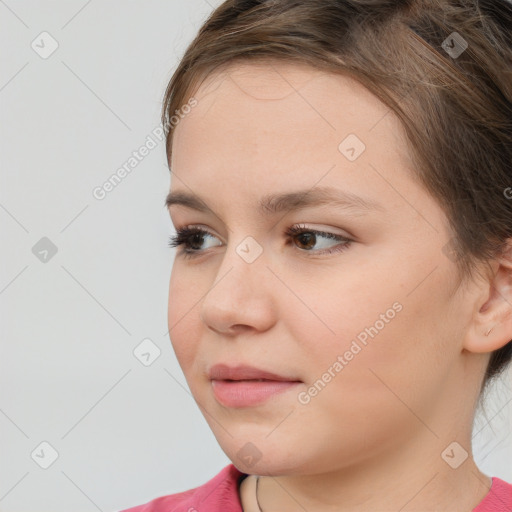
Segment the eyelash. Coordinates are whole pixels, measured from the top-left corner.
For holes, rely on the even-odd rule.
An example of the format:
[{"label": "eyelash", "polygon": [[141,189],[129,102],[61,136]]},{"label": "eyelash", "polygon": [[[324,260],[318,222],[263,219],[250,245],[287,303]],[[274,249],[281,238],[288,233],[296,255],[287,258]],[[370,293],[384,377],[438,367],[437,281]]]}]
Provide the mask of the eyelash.
[{"label": "eyelash", "polygon": [[[343,243],[330,249],[326,249],[322,251],[314,251],[302,250],[306,252],[312,252],[316,255],[321,254],[330,254],[343,252],[350,247],[352,240],[342,236],[327,232],[310,229],[300,225],[289,227],[285,232],[288,244],[289,239],[306,233],[311,233],[333,240],[337,240]],[[203,229],[188,226],[180,229],[176,229],[176,234],[169,237],[168,247],[173,248],[183,245],[186,247],[179,253],[185,258],[192,258],[200,256],[204,251],[190,249],[190,240],[192,236],[199,235],[215,236]]]}]

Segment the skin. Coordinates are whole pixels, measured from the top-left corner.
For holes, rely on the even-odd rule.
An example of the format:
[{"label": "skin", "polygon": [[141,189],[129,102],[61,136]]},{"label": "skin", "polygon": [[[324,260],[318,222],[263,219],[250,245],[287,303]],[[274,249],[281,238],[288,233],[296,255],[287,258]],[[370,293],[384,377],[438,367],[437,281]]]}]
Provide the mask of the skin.
[{"label": "skin", "polygon": [[[387,107],[355,81],[347,77],[323,73],[301,64],[267,63],[234,64],[212,74],[193,94],[199,103],[176,127],[173,141],[171,190],[197,193],[216,214],[202,213],[177,204],[169,208],[175,229],[197,224],[214,234],[200,241],[202,254],[186,260],[178,249],[170,278],[168,319],[172,345],[193,395],[224,452],[242,472],[260,476],[258,499],[263,511],[471,511],[489,491],[492,481],[475,466],[471,450],[471,430],[479,388],[491,353],[512,338],[510,262],[493,264],[495,281],[480,278],[459,288],[455,264],[442,249],[451,238],[445,214],[436,202],[413,178],[406,139],[400,124]],[[223,407],[215,398],[206,370],[219,362],[248,364],[303,381],[296,390],[273,396],[262,405],[238,408]],[[385,210],[359,214],[323,206],[292,211],[267,219],[256,212],[257,201],[268,192],[287,192],[319,186],[329,186],[380,202]],[[357,335],[372,325],[398,301],[403,307],[306,406],[298,402],[297,392],[308,390],[350,347]],[[285,229],[298,223],[351,238],[354,242],[341,253],[319,254],[323,250],[339,246],[339,242],[319,237],[308,244],[302,237],[286,242]],[[337,149],[341,141],[351,132],[365,142],[366,150],[352,163]],[[252,236],[264,250],[256,260],[248,264],[235,250],[246,236]],[[469,456],[456,470],[447,464],[440,454],[455,441]],[[253,476],[240,486],[243,511],[257,511]],[[250,467],[237,453],[248,441],[257,447],[261,457]]]}]

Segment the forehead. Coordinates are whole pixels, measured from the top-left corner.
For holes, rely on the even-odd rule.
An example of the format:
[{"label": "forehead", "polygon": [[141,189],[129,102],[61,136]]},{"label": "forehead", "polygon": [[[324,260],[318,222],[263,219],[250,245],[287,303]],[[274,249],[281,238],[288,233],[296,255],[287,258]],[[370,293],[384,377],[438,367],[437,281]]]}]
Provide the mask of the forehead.
[{"label": "forehead", "polygon": [[[374,118],[376,123],[391,110],[385,105],[359,82],[346,74],[336,74],[315,68],[302,63],[273,61],[237,62],[221,66],[204,78],[193,94],[200,104],[194,110],[197,117],[199,110],[205,112],[217,105],[235,105],[239,107],[244,104],[263,113],[277,109],[275,113],[288,109],[290,115],[294,112],[303,116],[308,112],[323,119],[327,126],[335,127],[336,123],[327,118],[334,113],[331,108],[344,111],[347,118],[356,117],[360,118],[368,114]],[[224,112],[236,114],[231,107]]]},{"label": "forehead", "polygon": [[[198,104],[175,126],[170,169],[183,178],[194,191],[204,196],[221,194],[220,188],[250,191],[259,197],[269,192],[313,187],[316,183],[321,186],[336,186],[362,196],[380,196],[388,185],[379,175],[386,174],[385,169],[394,171],[396,180],[405,178],[405,170],[410,165],[403,130],[398,120],[383,103],[358,82],[347,76],[328,73],[305,65],[272,62],[268,63],[239,63],[221,68],[207,77],[193,94]],[[356,159],[347,159],[347,143],[361,153]],[[397,201],[396,193],[385,190],[392,203]],[[176,180],[176,188],[183,190],[182,184]]]},{"label": "forehead", "polygon": [[194,96],[204,98],[222,85],[234,87],[244,94],[256,100],[280,100],[293,93],[297,93],[306,83],[322,76],[332,75],[303,63],[296,63],[284,61],[272,60],[265,61],[260,60],[250,61],[238,61],[224,64],[218,67],[204,79],[196,90]]},{"label": "forehead", "polygon": [[368,138],[403,138],[402,128],[398,120],[383,103],[357,81],[348,76],[330,73],[302,64],[272,61],[258,62],[238,62],[224,65],[206,77],[192,95],[199,103],[180,122],[174,130],[173,144],[190,135],[197,137],[207,132],[211,138],[218,134],[223,136],[227,133],[244,132],[246,139],[263,142],[256,134],[276,133],[284,140],[287,134],[306,133],[310,138],[316,131],[322,138],[326,133],[340,139],[348,131]]}]

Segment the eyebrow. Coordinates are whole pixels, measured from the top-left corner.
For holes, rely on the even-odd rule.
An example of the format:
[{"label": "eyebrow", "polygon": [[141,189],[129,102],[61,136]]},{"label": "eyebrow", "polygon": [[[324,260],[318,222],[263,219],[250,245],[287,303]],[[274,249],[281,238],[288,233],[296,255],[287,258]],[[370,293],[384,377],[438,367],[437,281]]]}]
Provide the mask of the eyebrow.
[{"label": "eyebrow", "polygon": [[[264,216],[273,216],[285,211],[294,211],[317,206],[332,206],[362,214],[377,210],[383,212],[387,211],[381,204],[368,198],[361,197],[347,191],[343,191],[330,187],[315,187],[315,188],[279,194],[269,194],[262,197],[258,203],[257,208],[258,213]],[[168,209],[173,205],[179,205],[202,212],[215,214],[200,197],[194,194],[179,191],[175,192],[171,191],[166,198],[165,204]]]}]

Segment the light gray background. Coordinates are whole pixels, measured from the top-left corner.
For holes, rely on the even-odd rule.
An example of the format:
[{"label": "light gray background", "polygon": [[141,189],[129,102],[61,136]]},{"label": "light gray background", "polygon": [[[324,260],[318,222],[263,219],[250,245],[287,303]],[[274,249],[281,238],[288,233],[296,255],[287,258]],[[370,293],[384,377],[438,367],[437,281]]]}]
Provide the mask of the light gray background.
[{"label": "light gray background", "polygon": [[[171,181],[161,141],[103,201],[95,198],[91,191],[105,182],[158,128],[162,95],[174,67],[201,24],[220,0],[154,0],[150,1],[106,0],[0,1],[0,103],[1,157],[0,220],[3,252],[0,273],[1,344],[0,363],[0,512],[76,512],[113,511],[141,504],[159,496],[185,490],[206,482],[229,463],[192,398],[169,342],[167,322],[168,284],[173,258],[167,242],[173,228],[163,203]],[[479,415],[474,436],[475,459],[485,473],[512,481],[511,372],[507,373],[487,407],[487,419]],[[149,367],[134,356],[133,351],[147,337],[162,351]],[[45,236],[57,247],[57,253],[43,263],[32,249]],[[51,43],[39,35],[46,30],[58,43],[58,49],[44,60],[31,46],[33,40],[45,52]],[[47,470],[39,466],[52,455],[44,440],[58,452],[58,458]]]}]

